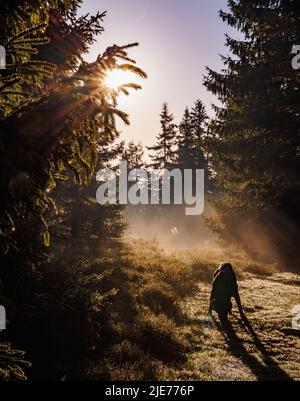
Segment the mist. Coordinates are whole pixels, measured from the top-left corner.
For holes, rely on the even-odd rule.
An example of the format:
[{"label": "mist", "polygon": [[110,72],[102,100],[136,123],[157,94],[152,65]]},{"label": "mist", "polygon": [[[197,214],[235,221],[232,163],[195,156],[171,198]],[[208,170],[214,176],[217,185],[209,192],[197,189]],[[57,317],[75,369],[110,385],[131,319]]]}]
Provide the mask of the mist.
[{"label": "mist", "polygon": [[124,217],[127,224],[127,233],[128,237],[152,242],[156,241],[162,249],[168,252],[174,252],[184,250],[193,250],[207,251],[217,256],[226,255],[229,259],[239,253],[258,262],[276,263],[280,270],[298,270],[297,260],[292,256],[299,253],[296,242],[290,238],[299,238],[299,233],[296,226],[288,218],[277,211],[271,211],[262,221],[250,216],[237,218],[233,221],[227,223],[226,231],[219,235],[213,232],[212,228],[208,222],[208,218],[218,222],[218,216],[208,200],[206,201],[204,214],[197,216],[187,216],[184,212],[184,205],[158,205],[136,206],[128,205],[124,211]]},{"label": "mist", "polygon": [[210,205],[206,205],[204,214],[197,216],[189,216],[185,215],[185,205],[158,205],[136,206],[128,205],[123,213],[128,226],[127,232],[130,237],[151,241],[156,240],[162,248],[169,251],[176,250],[191,249],[195,248],[216,251],[220,251],[222,247],[217,238],[210,230],[205,220],[211,213]]}]

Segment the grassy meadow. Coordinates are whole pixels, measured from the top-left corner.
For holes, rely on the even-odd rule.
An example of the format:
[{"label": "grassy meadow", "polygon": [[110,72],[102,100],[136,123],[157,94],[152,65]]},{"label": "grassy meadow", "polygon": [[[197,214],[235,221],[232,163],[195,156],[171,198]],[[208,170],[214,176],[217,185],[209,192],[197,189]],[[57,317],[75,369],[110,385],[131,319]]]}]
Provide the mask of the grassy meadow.
[{"label": "grassy meadow", "polygon": [[200,251],[185,251],[169,254],[161,250],[156,242],[134,241],[120,252],[118,256],[112,251],[103,258],[93,262],[99,266],[110,266],[112,270],[108,283],[115,290],[107,305],[105,316],[106,321],[102,340],[106,342],[105,352],[101,357],[102,362],[90,358],[84,366],[83,376],[90,380],[106,379],[111,380],[279,380],[300,379],[300,337],[283,334],[282,328],[291,326],[291,310],[299,301],[300,276],[292,273],[280,272],[277,265],[250,262],[244,255],[237,255],[230,259],[236,271],[242,303],[247,317],[251,325],[251,329],[244,326],[240,320],[235,304],[231,318],[232,332],[226,333],[220,328],[217,318],[212,323],[206,318],[213,272],[219,261],[228,260],[229,255]]}]

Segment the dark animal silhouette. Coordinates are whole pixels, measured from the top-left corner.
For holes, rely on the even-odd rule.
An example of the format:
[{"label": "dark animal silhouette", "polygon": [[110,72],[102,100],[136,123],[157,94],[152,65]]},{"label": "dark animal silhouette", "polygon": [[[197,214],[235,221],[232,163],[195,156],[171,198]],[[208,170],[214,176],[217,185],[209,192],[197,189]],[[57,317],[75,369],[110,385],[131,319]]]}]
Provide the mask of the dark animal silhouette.
[{"label": "dark animal silhouette", "polygon": [[244,313],[242,307],[238,290],[238,287],[235,273],[230,263],[221,263],[218,267],[214,274],[211,293],[209,309],[209,315],[211,315],[213,309],[216,311],[222,324],[226,324],[228,320],[228,313],[230,313],[232,308],[231,298],[233,297],[237,304],[242,319],[244,319]]}]

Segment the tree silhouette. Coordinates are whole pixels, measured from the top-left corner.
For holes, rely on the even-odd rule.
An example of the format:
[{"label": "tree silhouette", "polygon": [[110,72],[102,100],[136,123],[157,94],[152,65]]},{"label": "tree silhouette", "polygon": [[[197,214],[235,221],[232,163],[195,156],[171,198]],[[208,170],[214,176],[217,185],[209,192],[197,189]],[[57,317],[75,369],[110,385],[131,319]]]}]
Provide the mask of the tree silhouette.
[{"label": "tree silhouette", "polygon": [[154,152],[150,157],[152,161],[149,166],[155,169],[166,169],[171,168],[174,164],[176,156],[176,135],[177,133],[173,115],[169,111],[168,104],[164,102],[160,116],[161,130],[157,137],[157,144],[151,147],[147,147],[148,150]]},{"label": "tree silhouette", "polygon": [[[216,117],[211,126],[210,149],[214,162],[217,183],[220,193],[216,206],[220,216],[220,223],[214,227],[222,234],[241,241],[244,233],[259,224],[262,230],[271,233],[274,249],[280,249],[291,261],[298,252],[299,248],[292,239],[298,236],[300,225],[299,204],[299,134],[299,98],[298,94],[299,80],[299,73],[292,69],[290,52],[294,44],[300,41],[298,25],[299,11],[295,2],[285,1],[257,1],[249,2],[242,0],[237,2],[229,1],[229,12],[220,12],[221,18],[231,26],[240,30],[246,39],[236,40],[226,36],[226,44],[233,56],[222,57],[225,67],[220,73],[209,69],[204,82],[207,88],[218,97],[223,106],[215,107]],[[251,245],[243,243],[250,249]]]}]

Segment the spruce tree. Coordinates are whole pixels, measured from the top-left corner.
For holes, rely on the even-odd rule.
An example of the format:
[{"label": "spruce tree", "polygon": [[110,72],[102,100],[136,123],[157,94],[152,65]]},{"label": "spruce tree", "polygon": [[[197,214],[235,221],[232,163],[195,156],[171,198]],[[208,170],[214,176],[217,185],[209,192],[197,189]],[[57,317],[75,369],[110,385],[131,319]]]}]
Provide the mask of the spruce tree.
[{"label": "spruce tree", "polygon": [[195,169],[194,160],[194,142],[192,126],[191,121],[191,116],[188,108],[186,108],[184,114],[183,118],[179,126],[179,132],[177,137],[178,145],[178,149],[177,162],[181,169]]},{"label": "spruce tree", "polygon": [[4,342],[0,344],[0,381],[5,381],[26,380],[27,378],[24,369],[28,368],[32,365],[25,360],[25,352],[18,350],[12,348],[10,343]]},{"label": "spruce tree", "polygon": [[193,133],[193,134],[198,141],[204,143],[205,138],[207,135],[207,131],[206,126],[205,124],[208,118],[206,112],[205,107],[201,100],[197,99],[195,102],[190,114],[191,116],[191,122]]},{"label": "spruce tree", "polygon": [[136,144],[132,141],[131,141],[126,145],[125,146],[122,155],[122,159],[127,162],[128,166],[128,170],[135,169],[141,169],[145,164],[143,160],[144,154],[143,146],[141,142],[139,142]]},{"label": "spruce tree", "polygon": [[176,137],[177,133],[173,115],[169,111],[168,104],[164,102],[160,116],[161,130],[157,137],[157,144],[151,147],[147,147],[148,150],[154,152],[150,157],[152,161],[149,166],[154,169],[168,169],[174,166],[176,155]]},{"label": "spruce tree", "polygon": [[178,167],[182,169],[190,169],[194,170],[199,169],[203,169],[205,173],[205,189],[209,192],[213,190],[213,173],[212,173],[210,157],[208,146],[208,136],[206,123],[207,117],[203,103],[199,100],[197,100],[190,112],[187,107],[182,120],[179,126],[177,158]]},{"label": "spruce tree", "polygon": [[[66,181],[66,193],[74,204],[77,195],[72,188],[68,191],[71,181],[82,186],[90,183],[95,172],[101,164],[110,160],[115,153],[114,144],[119,135],[116,125],[116,117],[129,124],[129,116],[118,108],[118,96],[120,92],[128,94],[130,89],[141,89],[137,84],[125,83],[116,90],[107,87],[105,82],[106,74],[113,69],[130,71],[143,77],[147,76],[128,55],[128,51],[138,43],[121,46],[114,45],[108,48],[92,63],[84,62],[83,57],[98,34],[103,31],[102,24],[103,15],[78,17],[78,7],[81,1],[26,1],[16,0],[0,2],[0,42],[7,49],[7,68],[0,71],[0,296],[11,317],[9,330],[10,339],[30,351],[32,361],[43,367],[38,374],[45,375],[51,365],[52,374],[57,378],[62,366],[66,369],[75,364],[83,351],[88,352],[91,336],[99,337],[99,315],[95,316],[96,305],[100,297],[99,288],[95,291],[91,282],[95,283],[103,277],[103,270],[94,269],[96,276],[82,268],[74,272],[74,264],[63,264],[62,260],[50,269],[44,268],[52,257],[49,225],[53,223],[70,225],[70,208],[63,214],[56,186]],[[28,365],[23,359],[23,353],[10,348],[10,344],[0,344],[0,377],[25,378],[22,367]],[[95,195],[96,188],[90,186],[83,194],[81,216],[88,218],[82,224],[83,229],[90,237],[95,234],[94,218],[99,209],[91,201],[91,194]],[[102,214],[107,226],[98,236],[118,239],[123,229],[122,221],[118,220],[120,209],[111,208]],[[60,333],[58,315],[66,323],[70,316],[70,310],[74,317],[72,329],[68,323]],[[49,335],[40,329],[50,320]],[[57,285],[59,281],[61,300],[57,299]],[[66,337],[73,339],[73,343],[66,347]],[[3,361],[8,363],[11,369],[2,369]],[[53,348],[60,350],[53,356]],[[60,274],[61,280],[52,279]],[[49,213],[51,209],[55,214],[55,218]],[[62,245],[56,242],[56,250]],[[85,265],[80,261],[76,261],[77,265]],[[74,356],[75,347],[79,354]],[[66,201],[63,206],[70,206]]]},{"label": "spruce tree", "polygon": [[[66,175],[66,171],[72,171],[77,183],[87,183],[96,168],[100,142],[105,145],[114,141],[119,134],[115,124],[116,118],[121,118],[125,124],[129,124],[128,115],[117,108],[117,98],[120,91],[127,93],[130,88],[139,90],[140,86],[130,83],[124,83],[117,91],[105,86],[105,75],[112,69],[127,70],[146,78],[145,73],[128,57],[127,50],[138,44],[110,47],[92,63],[87,63],[82,60],[83,55],[95,39],[95,35],[102,32],[101,23],[104,14],[76,18],[77,1],[64,3],[64,7],[54,9],[50,3],[40,9],[39,4],[34,9],[28,8],[20,1],[6,7],[1,36],[5,36],[7,45],[14,39],[26,36],[16,56],[12,50],[11,67],[4,71],[2,90],[4,94],[3,118],[0,122],[1,140],[1,171],[5,172],[0,179],[2,197],[0,208],[1,244],[5,253],[13,246],[17,246],[18,236],[24,229],[24,221],[31,221],[29,228],[39,232],[41,224],[45,244],[49,244],[49,234],[44,214],[52,202],[48,192]],[[46,29],[31,22],[39,19],[42,12],[46,13]],[[35,68],[29,82],[28,77],[28,69],[33,64]],[[26,101],[16,99],[16,89]],[[56,70],[51,77],[48,73],[50,66]],[[15,15],[16,20],[11,22],[11,15]],[[15,77],[15,69],[20,76]],[[30,34],[35,36],[26,40]],[[19,21],[23,21],[24,29]],[[37,38],[38,33],[43,36]]]},{"label": "spruce tree", "polygon": [[[238,40],[227,37],[226,44],[233,56],[223,57],[224,71],[216,72],[209,69],[205,81],[207,88],[218,97],[223,106],[215,107],[216,117],[211,126],[210,150],[212,154],[220,196],[216,206],[220,216],[220,220],[215,227],[221,234],[245,243],[244,233],[256,224],[265,232],[269,227],[274,249],[282,251],[288,258],[298,253],[293,238],[298,237],[300,228],[299,201],[300,168],[299,157],[300,131],[299,126],[299,73],[291,67],[291,48],[300,41],[299,20],[299,8],[295,2],[285,0],[228,1],[229,12],[220,12],[221,18],[231,26],[240,30],[245,38]],[[250,250],[252,244],[245,244]]]}]

